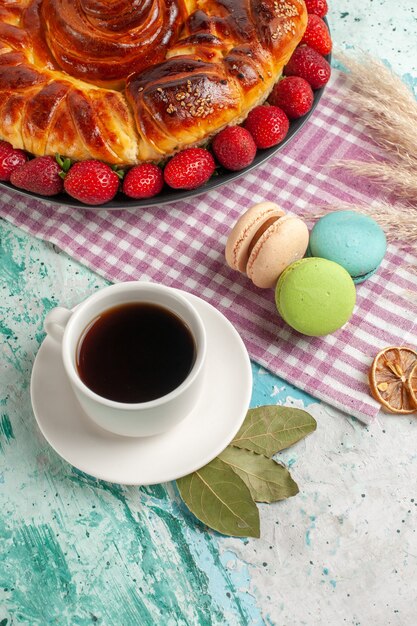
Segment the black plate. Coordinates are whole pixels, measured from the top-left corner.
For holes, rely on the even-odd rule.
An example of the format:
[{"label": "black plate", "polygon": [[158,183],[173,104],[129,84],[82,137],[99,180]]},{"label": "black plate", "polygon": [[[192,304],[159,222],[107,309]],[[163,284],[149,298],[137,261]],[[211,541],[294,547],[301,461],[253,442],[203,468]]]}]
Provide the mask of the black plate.
[{"label": "black plate", "polygon": [[[305,116],[291,122],[287,135],[281,143],[268,149],[258,149],[254,160],[248,167],[236,172],[227,170],[221,167],[216,168],[217,174],[210,179],[205,185],[193,190],[175,190],[165,186],[160,194],[151,198],[139,200],[130,199],[120,192],[116,196],[112,201],[100,206],[87,205],[72,198],[64,192],[55,196],[47,197],[14,187],[10,182],[0,182],[1,186],[18,193],[50,203],[81,209],[94,211],[132,209],[167,204],[191,198],[208,192],[240,177],[259,166],[285,147],[301,129],[313,113],[321,98],[325,88],[314,91],[314,99],[312,108]],[[331,62],[330,54],[326,59]]]}]

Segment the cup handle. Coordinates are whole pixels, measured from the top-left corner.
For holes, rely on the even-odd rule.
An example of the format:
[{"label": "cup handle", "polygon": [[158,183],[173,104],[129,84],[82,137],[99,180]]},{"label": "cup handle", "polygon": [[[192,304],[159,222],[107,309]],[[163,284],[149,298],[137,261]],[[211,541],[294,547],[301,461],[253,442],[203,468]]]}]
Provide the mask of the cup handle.
[{"label": "cup handle", "polygon": [[67,323],[72,315],[72,311],[62,307],[56,307],[49,312],[46,317],[44,323],[44,329],[47,334],[56,341],[60,342],[63,336],[65,329]]}]

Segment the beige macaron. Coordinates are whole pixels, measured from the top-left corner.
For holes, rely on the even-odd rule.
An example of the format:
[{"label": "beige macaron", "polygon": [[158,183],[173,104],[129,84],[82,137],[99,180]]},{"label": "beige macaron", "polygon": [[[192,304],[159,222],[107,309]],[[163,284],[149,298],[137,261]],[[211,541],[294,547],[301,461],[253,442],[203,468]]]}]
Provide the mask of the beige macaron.
[{"label": "beige macaron", "polygon": [[257,287],[268,288],[274,287],[280,275],[287,266],[304,256],[308,245],[309,235],[307,226],[300,218],[288,215],[273,202],[263,202],[253,206],[240,217],[230,233],[226,245],[225,256],[229,266],[247,275]]}]

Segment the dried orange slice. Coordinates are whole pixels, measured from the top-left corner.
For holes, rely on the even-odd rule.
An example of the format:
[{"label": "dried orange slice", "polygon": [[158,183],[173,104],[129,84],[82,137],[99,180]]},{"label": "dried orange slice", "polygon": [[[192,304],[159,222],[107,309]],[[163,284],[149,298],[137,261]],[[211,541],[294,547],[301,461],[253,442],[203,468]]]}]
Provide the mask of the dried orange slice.
[{"label": "dried orange slice", "polygon": [[[409,384],[409,379],[414,367],[417,365],[417,352],[407,347],[387,347],[380,351],[375,358],[372,364],[369,374],[369,381],[371,392],[374,398],[382,404],[389,412],[399,414],[409,414],[417,411],[417,404],[413,398]],[[417,369],[416,371],[416,390],[417,388]]]},{"label": "dried orange slice", "polygon": [[417,362],[416,362],[411,371],[409,376],[408,383],[409,390],[411,398],[416,407],[417,405]]}]

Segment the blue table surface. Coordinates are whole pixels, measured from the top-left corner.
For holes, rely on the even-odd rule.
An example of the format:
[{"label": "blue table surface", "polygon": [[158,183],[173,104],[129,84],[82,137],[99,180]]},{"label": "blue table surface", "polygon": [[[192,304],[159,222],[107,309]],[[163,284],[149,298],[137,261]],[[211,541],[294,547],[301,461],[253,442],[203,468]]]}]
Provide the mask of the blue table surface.
[{"label": "blue table surface", "polygon": [[[44,337],[43,322],[46,313],[56,305],[72,306],[107,282],[48,243],[41,242],[5,222],[0,224],[0,626],[25,625],[85,626],[95,624],[122,626],[238,625],[313,626],[321,624],[362,626],[415,625],[417,600],[417,486],[416,419],[384,416],[370,429],[291,386],[253,363],[254,382],[251,405],[280,404],[307,408],[318,420],[317,432],[276,457],[288,466],[301,489],[295,498],[270,505],[260,505],[262,539],[240,539],[224,537],[207,529],[188,512],[173,483],[148,487],[125,487],[94,479],[70,466],[49,447],[37,428],[30,402],[29,384],[34,357]],[[388,61],[409,85],[417,85],[415,49],[416,13],[413,0],[396,3],[380,0],[365,4],[357,0],[331,2],[329,18],[335,43],[341,48],[361,47]]]}]

